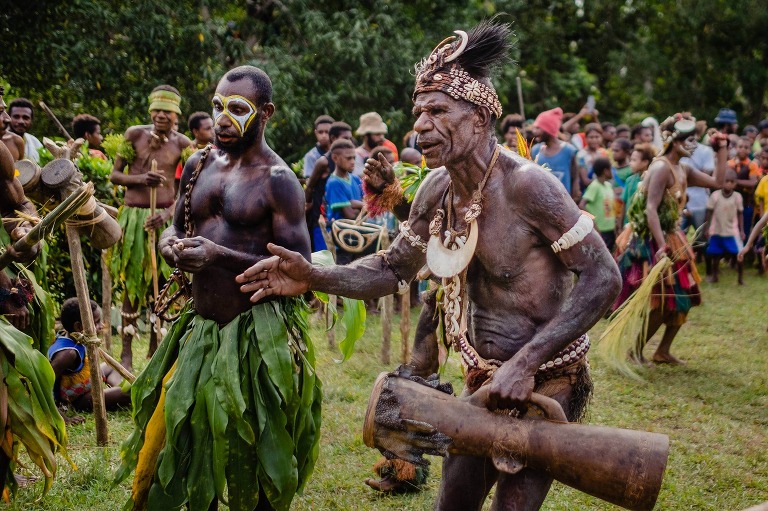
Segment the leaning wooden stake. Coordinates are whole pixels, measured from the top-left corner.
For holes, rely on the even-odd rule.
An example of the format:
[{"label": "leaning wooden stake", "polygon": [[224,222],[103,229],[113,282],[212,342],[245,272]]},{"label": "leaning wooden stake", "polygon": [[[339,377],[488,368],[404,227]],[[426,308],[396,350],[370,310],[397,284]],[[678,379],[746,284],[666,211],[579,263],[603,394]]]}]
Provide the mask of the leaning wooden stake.
[{"label": "leaning wooden stake", "polygon": [[111,320],[112,298],[112,281],[107,258],[107,250],[101,250],[101,266],[102,288],[102,310],[103,334],[105,345],[107,351],[111,350],[111,334],[112,324]]},{"label": "leaning wooden stake", "polygon": [[410,287],[406,292],[401,295],[401,313],[400,324],[401,348],[401,364],[407,364],[410,360],[410,316],[411,300]]},{"label": "leaning wooden stake", "polygon": [[118,372],[124,379],[130,383],[134,383],[136,379],[135,375],[134,375],[123,366],[106,351],[99,346],[99,351],[100,355],[104,358],[105,362]]},{"label": "leaning wooden stake", "polygon": [[86,343],[86,348],[90,371],[91,393],[93,404],[93,413],[96,424],[97,445],[104,446],[108,444],[108,428],[100,367],[98,345],[99,341],[96,332],[90,301],[90,297],[86,281],[80,237],[76,229],[68,225],[66,230],[71,260],[73,278],[77,294]]}]

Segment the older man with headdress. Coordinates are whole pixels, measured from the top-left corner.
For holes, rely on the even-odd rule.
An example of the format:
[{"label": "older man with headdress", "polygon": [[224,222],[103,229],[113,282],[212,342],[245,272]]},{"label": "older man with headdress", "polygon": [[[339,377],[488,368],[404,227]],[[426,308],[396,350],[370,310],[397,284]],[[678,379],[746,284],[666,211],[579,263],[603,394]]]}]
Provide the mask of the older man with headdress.
[{"label": "older man with headdress", "polygon": [[[510,26],[488,21],[443,42],[417,67],[414,98],[415,132],[431,172],[414,199],[409,218],[389,250],[356,261],[346,267],[313,267],[299,254],[274,245],[267,246],[276,257],[259,262],[238,277],[244,292],[252,293],[252,302],[274,295],[294,295],[313,289],[364,300],[408,289],[408,284],[426,263],[432,275],[441,280],[445,289],[443,305],[447,338],[460,354],[466,375],[464,394],[474,393],[481,385],[489,385],[487,407],[525,409],[534,389],[559,401],[570,420],[580,420],[592,387],[585,355],[590,344],[585,332],[598,321],[619,291],[620,277],[613,260],[593,227],[592,218],[582,215],[561,183],[551,173],[496,144],[494,127],[503,110],[489,77],[492,68],[506,62],[510,48]],[[437,509],[479,509],[494,484],[498,483],[493,508],[534,509],[541,505],[552,481],[548,475],[527,468],[513,475],[497,470],[490,459],[449,454],[443,465],[443,476]]]},{"label": "older man with headdress", "polygon": [[[683,158],[690,157],[696,147],[695,119],[687,114],[677,114],[666,119],[660,126],[663,146],[649,168],[627,208],[629,222],[617,240],[617,259],[623,278],[623,289],[613,308],[618,308],[645,282],[648,275],[655,275],[645,283],[654,287],[649,301],[637,294],[625,307],[624,319],[640,315],[647,318],[647,330],[643,332],[630,332],[619,328],[613,329],[604,342],[608,344],[625,345],[627,349],[612,349],[606,350],[624,358],[628,349],[637,361],[644,362],[642,351],[646,341],[652,337],[662,324],[666,325],[663,337],[653,357],[653,362],[678,364],[683,363],[670,353],[670,347],[677,333],[686,320],[690,308],[701,303],[699,286],[700,278],[696,270],[694,253],[679,225],[680,214],[686,203],[686,189],[688,185],[715,188],[722,188],[727,166],[727,137],[720,132],[712,136],[711,142],[716,151],[716,169],[713,177],[679,161]],[[655,276],[661,270],[661,276]]]},{"label": "older man with headdress", "polygon": [[[118,221],[124,233],[121,241],[113,247],[110,267],[114,282],[122,284],[123,298],[122,352],[121,357],[124,366],[132,368],[132,338],[137,333],[135,324],[141,307],[147,304],[147,294],[152,282],[152,273],[147,231],[156,230],[168,225],[174,213],[176,192],[174,188],[175,171],[181,159],[183,150],[193,144],[186,136],[174,130],[173,126],[181,112],[180,105],[181,97],[175,88],[167,85],[162,85],[155,88],[149,96],[149,111],[152,121],[150,125],[131,126],[125,133],[125,140],[133,150],[117,154],[110,179],[114,184],[125,186],[125,204],[120,209]],[[162,258],[157,257],[157,269],[166,278],[171,270]],[[155,193],[156,211],[151,215],[151,194]],[[153,328],[150,336],[157,336]]]}]

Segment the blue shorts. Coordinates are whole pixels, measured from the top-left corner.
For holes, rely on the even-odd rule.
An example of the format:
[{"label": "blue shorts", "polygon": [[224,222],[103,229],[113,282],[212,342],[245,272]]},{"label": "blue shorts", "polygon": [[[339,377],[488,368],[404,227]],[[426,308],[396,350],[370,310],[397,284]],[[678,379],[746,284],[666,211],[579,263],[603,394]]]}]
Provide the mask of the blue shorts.
[{"label": "blue shorts", "polygon": [[712,235],[710,237],[706,252],[707,255],[718,256],[727,255],[725,254],[736,255],[740,251],[736,236],[723,237],[725,236]]},{"label": "blue shorts", "polygon": [[316,226],[313,230],[311,234],[312,247],[312,251],[315,252],[323,250],[327,250],[327,246],[324,238],[322,232],[322,227]]}]

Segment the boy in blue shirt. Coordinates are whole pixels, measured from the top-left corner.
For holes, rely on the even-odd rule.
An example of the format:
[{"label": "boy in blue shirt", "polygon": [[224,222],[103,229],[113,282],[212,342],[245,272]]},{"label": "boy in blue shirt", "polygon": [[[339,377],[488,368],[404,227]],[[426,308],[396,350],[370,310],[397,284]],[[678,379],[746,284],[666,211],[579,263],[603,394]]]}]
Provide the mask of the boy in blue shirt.
[{"label": "boy in blue shirt", "polygon": [[351,219],[356,219],[363,206],[363,192],[360,178],[352,174],[355,159],[354,146],[349,140],[339,139],[332,144],[330,151],[331,157],[335,164],[335,168],[326,185],[325,200],[327,205],[328,217],[329,222],[342,218]]}]

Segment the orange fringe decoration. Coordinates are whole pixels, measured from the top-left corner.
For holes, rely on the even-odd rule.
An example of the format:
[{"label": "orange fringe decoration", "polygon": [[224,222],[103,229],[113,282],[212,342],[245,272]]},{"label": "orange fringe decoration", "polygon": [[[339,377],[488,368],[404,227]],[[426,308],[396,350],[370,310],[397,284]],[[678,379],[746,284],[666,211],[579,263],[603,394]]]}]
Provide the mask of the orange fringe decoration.
[{"label": "orange fringe decoration", "polygon": [[365,181],[363,181],[364,200],[367,211],[370,217],[375,217],[387,212],[391,211],[399,204],[403,201],[403,190],[399,181],[396,176],[393,182],[380,191],[372,189],[367,186]]},{"label": "orange fringe decoration", "polygon": [[384,472],[394,471],[395,478],[401,481],[414,481],[416,478],[416,466],[404,460],[397,459],[391,460],[381,457],[375,464],[373,468],[374,473],[382,477],[386,475]]}]

